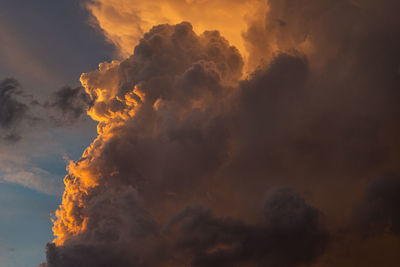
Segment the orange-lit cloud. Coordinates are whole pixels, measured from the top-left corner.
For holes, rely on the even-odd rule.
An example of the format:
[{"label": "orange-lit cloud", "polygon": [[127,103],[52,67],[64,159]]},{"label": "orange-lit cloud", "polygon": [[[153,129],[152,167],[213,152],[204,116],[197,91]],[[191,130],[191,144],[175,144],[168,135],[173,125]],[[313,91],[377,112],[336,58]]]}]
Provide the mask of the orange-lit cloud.
[{"label": "orange-lit cloud", "polygon": [[[380,224],[378,234],[387,229],[389,235],[398,237],[397,193],[400,189],[398,176],[388,182],[381,178],[380,189],[366,194],[361,215],[354,213],[353,208],[361,202],[366,183],[374,177],[381,177],[388,169],[400,174],[398,151],[400,147],[398,76],[398,64],[400,60],[397,16],[393,11],[400,6],[398,2],[355,4],[345,0],[332,1],[328,0],[292,1],[269,0],[268,7],[257,9],[259,2],[230,2],[229,12],[225,1],[173,1],[165,2],[117,1],[92,1],[88,7],[109,39],[117,45],[124,59],[100,64],[99,69],[82,75],[80,81],[94,102],[87,113],[98,122],[98,136],[78,161],[69,164],[63,201],[54,219],[55,244],[48,244],[48,266],[101,265],[134,266],[299,266],[332,262],[329,256],[343,253],[341,248],[326,246],[332,237],[338,243],[349,240],[349,251],[356,257],[361,254],[353,248],[364,242],[361,235],[370,233],[370,225]],[[243,51],[248,51],[248,62],[256,71],[243,80]],[[193,21],[195,32],[190,23],[151,25],[155,23],[173,23],[182,20]],[[366,216],[367,220],[358,220],[365,226],[353,229],[358,216]],[[227,38],[215,31],[201,31],[208,28],[220,30]],[[228,18],[234,14],[238,19],[237,24]],[[388,13],[392,19],[385,20],[381,15]],[[367,254],[369,245],[362,248]]]},{"label": "orange-lit cloud", "polygon": [[145,32],[155,25],[166,23],[174,24],[184,21],[189,21],[193,26],[195,32],[199,34],[206,30],[217,30],[234,45],[239,49],[245,57],[247,54],[242,34],[246,31],[248,22],[254,19],[257,14],[261,11],[264,13],[266,9],[266,2],[261,0],[158,0],[154,1],[138,0],[94,0],[86,5],[94,17],[99,27],[103,30],[106,37],[117,46],[119,52],[122,57],[126,57],[132,54],[134,47],[142,37]]},{"label": "orange-lit cloud", "polygon": [[[185,76],[181,77],[180,71],[187,71],[189,75],[202,75],[202,70],[211,71],[204,74],[207,82],[208,77],[214,88],[214,79],[228,85],[240,77],[243,64],[242,60],[237,50],[231,47],[219,34],[212,32],[197,37],[189,24],[183,24],[175,28],[165,25],[158,30],[154,29],[152,35],[156,36],[158,31],[164,35],[159,41],[166,41],[158,52],[156,38],[148,38],[149,44],[143,41],[141,47],[143,51],[138,53],[133,57],[122,62],[101,63],[99,69],[89,73],[82,74],[81,81],[86,91],[95,102],[88,112],[93,119],[99,122],[98,127],[99,135],[90,147],[86,149],[80,161],[70,163],[68,169],[69,173],[64,180],[66,187],[61,208],[56,212],[53,230],[56,237],[55,243],[60,245],[73,236],[78,234],[85,229],[86,218],[83,214],[77,215],[77,210],[85,208],[84,197],[94,188],[103,183],[107,176],[122,176],[118,168],[111,167],[108,173],[100,166],[98,161],[102,156],[110,139],[114,139],[119,135],[119,131],[126,128],[127,124],[135,118],[135,114],[143,104],[151,108],[152,112],[166,113],[164,105],[173,99],[168,100],[172,95],[166,98],[162,97],[163,93],[155,87],[147,85],[148,82],[158,80],[153,78],[160,63],[165,66],[163,72],[170,74],[164,77],[168,79],[173,79],[185,83]],[[182,106],[171,112],[185,114],[183,110],[200,107],[212,92],[213,88],[209,88],[204,94],[199,92],[198,98],[192,100],[190,90],[186,96],[175,89],[177,85],[180,88],[185,85],[178,85],[170,84],[173,80],[164,85],[171,86],[171,94],[177,93],[175,102],[188,100],[189,107]],[[185,57],[181,58],[179,54],[183,52],[177,47],[181,45],[187,45],[187,51],[185,51],[187,58],[194,57],[187,62]],[[159,59],[147,58],[146,54],[148,49],[157,49],[153,51],[160,57]],[[180,59],[170,66],[164,64],[174,60],[175,55]],[[191,69],[192,60],[198,57],[199,63]],[[166,59],[161,57],[170,49],[171,54]],[[145,116],[147,111],[143,111],[141,116]],[[136,79],[140,81],[135,83],[132,79]],[[192,78],[188,75],[189,83]],[[217,86],[218,91],[223,89]]]}]

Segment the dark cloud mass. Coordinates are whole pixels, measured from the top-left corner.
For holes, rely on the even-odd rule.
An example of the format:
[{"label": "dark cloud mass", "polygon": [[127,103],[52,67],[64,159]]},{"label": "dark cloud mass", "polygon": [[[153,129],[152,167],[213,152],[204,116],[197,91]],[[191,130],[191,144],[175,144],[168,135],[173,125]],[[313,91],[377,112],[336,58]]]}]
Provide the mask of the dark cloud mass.
[{"label": "dark cloud mass", "polygon": [[[98,70],[82,75],[81,80],[86,92],[94,102],[89,105],[88,114],[99,123],[99,136],[84,153],[80,160],[69,165],[63,201],[54,219],[55,242],[47,245],[47,267],[82,266],[375,266],[380,262],[387,266],[396,266],[400,263],[395,248],[399,247],[399,178],[382,179],[367,186],[369,181],[386,173],[399,174],[400,124],[399,118],[400,60],[400,19],[396,12],[400,7],[398,1],[296,0],[277,1],[269,0],[269,10],[260,10],[259,15],[249,19],[248,30],[244,35],[250,54],[249,63],[255,70],[244,80],[242,74],[244,63],[239,51],[216,31],[207,31],[200,35],[194,33],[189,23],[156,26],[146,33],[129,58],[120,62],[101,63]],[[89,104],[81,89],[64,88],[55,99],[61,109],[72,106],[72,117],[81,114],[81,104]],[[365,236],[373,232],[374,239]]]},{"label": "dark cloud mass", "polygon": [[177,248],[185,251],[185,255],[192,254],[193,261],[188,263],[197,266],[290,266],[302,263],[308,264],[313,262],[324,250],[329,239],[327,232],[321,225],[320,213],[306,203],[301,197],[287,189],[276,189],[269,192],[260,222],[254,225],[250,225],[227,218],[216,218],[211,212],[201,209],[186,209],[175,217],[171,222],[172,226],[179,229],[179,238],[176,244]]},{"label": "dark cloud mass", "polygon": [[86,112],[87,108],[91,105],[92,101],[89,96],[89,95],[85,93],[84,88],[80,86],[73,88],[69,86],[65,86],[53,93],[52,99],[48,101],[43,105],[47,108],[49,108],[57,113],[56,117],[55,115],[50,115],[55,122],[59,124],[71,123],[77,120]]},{"label": "dark cloud mass", "polygon": [[18,82],[14,79],[10,78],[6,78],[0,82],[0,139],[8,141],[16,141],[20,138],[19,131],[19,127],[27,112],[28,106],[19,100],[17,97],[22,94],[22,91],[20,90]]},{"label": "dark cloud mass", "polygon": [[[132,190],[127,190],[119,193],[118,199],[102,191],[104,199],[96,204],[102,211],[96,210],[88,226],[95,228],[96,232],[87,232],[83,234],[78,242],[69,242],[61,247],[56,247],[52,244],[48,244],[47,248],[48,266],[208,266],[290,266],[303,263],[310,263],[323,252],[329,240],[329,236],[326,230],[322,225],[320,212],[310,206],[298,195],[287,189],[274,189],[267,196],[264,208],[257,223],[251,224],[228,217],[216,217],[213,212],[201,207],[187,207],[180,212],[164,225],[157,225],[140,207],[134,197],[136,193]],[[124,209],[124,214],[117,215],[112,210],[114,205]],[[108,202],[119,201],[112,204]]]},{"label": "dark cloud mass", "polygon": [[399,210],[400,200],[400,177],[396,176],[390,176],[372,181],[368,187],[364,197],[356,210],[357,219],[361,229],[362,229],[369,234],[376,234],[383,233],[386,231],[390,231],[397,235],[400,235],[400,214]]}]

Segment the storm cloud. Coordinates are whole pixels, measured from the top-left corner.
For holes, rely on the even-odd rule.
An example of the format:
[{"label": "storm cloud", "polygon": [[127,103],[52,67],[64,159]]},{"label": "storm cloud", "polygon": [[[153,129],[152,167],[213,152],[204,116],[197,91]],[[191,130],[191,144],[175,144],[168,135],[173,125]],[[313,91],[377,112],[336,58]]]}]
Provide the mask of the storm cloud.
[{"label": "storm cloud", "polygon": [[[373,230],[381,239],[388,224],[392,226],[391,238],[397,242],[396,179],[378,182],[367,187],[372,179],[385,173],[399,173],[398,161],[399,111],[400,65],[398,16],[394,13],[399,7],[397,1],[278,1],[270,0],[267,9],[261,9],[248,22],[244,38],[250,57],[245,61],[237,49],[216,30],[197,34],[190,23],[156,25],[145,34],[127,59],[100,64],[99,69],[81,76],[82,86],[93,101],[87,112],[98,123],[98,136],[86,150],[80,160],[69,164],[63,201],[55,216],[53,229],[56,239],[47,246],[47,266],[294,266],[304,264],[320,266],[350,266],[362,262],[364,267],[397,258],[390,250],[383,256],[377,249],[378,240],[362,240],[352,227],[355,209],[359,229],[367,233]],[[255,70],[247,76],[243,76],[243,68]]]},{"label": "storm cloud", "polygon": [[[133,190],[120,191],[118,199],[103,192],[104,199],[96,204],[104,211],[97,210],[88,225],[97,229],[95,233],[85,232],[79,241],[65,243],[63,247],[57,247],[53,244],[48,244],[48,266],[107,266],[111,265],[124,266],[235,266],[263,265],[284,266],[306,263],[310,264],[323,252],[328,243],[330,237],[322,223],[322,217],[319,211],[305,203],[302,198],[288,189],[278,188],[272,190],[267,196],[259,221],[254,224],[248,224],[243,221],[233,219],[229,217],[216,217],[211,211],[201,207],[187,207],[176,215],[164,225],[157,225],[140,207]],[[125,208],[123,213],[116,217],[108,217],[115,204]],[[121,226],[119,218],[125,221]],[[122,226],[124,231],[118,230]],[[107,215],[107,221],[103,221]]]}]

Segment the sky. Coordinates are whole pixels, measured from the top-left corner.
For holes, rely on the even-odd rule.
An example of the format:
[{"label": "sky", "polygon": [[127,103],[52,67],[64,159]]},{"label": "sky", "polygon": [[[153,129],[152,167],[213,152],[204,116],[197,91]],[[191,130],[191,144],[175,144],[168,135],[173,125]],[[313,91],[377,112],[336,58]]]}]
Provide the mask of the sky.
[{"label": "sky", "polygon": [[398,139],[400,132],[400,55],[399,2],[395,0],[145,0],[15,1],[3,0],[0,19],[0,266],[79,267],[118,266],[208,266],[325,266],[399,266],[400,232],[400,143]]},{"label": "sky", "polygon": [[[62,179],[66,172],[66,159],[78,160],[84,149],[96,135],[96,125],[84,113],[79,121],[55,127],[42,123],[29,127],[24,126],[20,131],[21,139],[17,142],[0,142],[0,155],[0,265],[5,267],[36,266],[45,259],[45,244],[53,239],[50,216],[61,202],[63,184]],[[0,82],[7,78],[13,78],[17,80],[25,94],[33,95],[39,101],[44,101],[61,88],[67,86],[78,86],[80,73],[97,67],[99,62],[109,60],[115,52],[113,46],[105,40],[101,33],[89,25],[88,13],[80,5],[80,1],[13,1],[3,0],[1,4],[0,17]],[[26,179],[11,179],[18,174],[29,177]],[[39,116],[40,111],[29,110],[31,116]]]}]

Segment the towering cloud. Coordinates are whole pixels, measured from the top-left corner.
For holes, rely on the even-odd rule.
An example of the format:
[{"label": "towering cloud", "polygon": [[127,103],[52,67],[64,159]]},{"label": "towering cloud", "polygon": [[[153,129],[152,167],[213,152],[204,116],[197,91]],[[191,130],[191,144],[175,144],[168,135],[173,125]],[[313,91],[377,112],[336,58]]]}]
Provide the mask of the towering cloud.
[{"label": "towering cloud", "polygon": [[[398,16],[394,13],[399,7],[398,1],[279,1],[271,0],[265,5],[259,2],[234,2],[233,14],[239,9],[237,32],[244,30],[243,48],[236,49],[217,31],[195,32],[189,22],[156,25],[142,37],[130,56],[123,60],[100,64],[99,69],[81,76],[82,85],[93,102],[87,113],[98,122],[98,136],[78,161],[69,163],[63,202],[55,216],[53,229],[56,239],[47,248],[47,266],[291,266],[310,264],[317,266],[371,266],[382,261],[388,266],[397,260],[393,249],[378,254],[378,239],[364,239],[352,228],[355,210],[362,234],[369,233],[374,227],[379,237],[392,220],[391,249],[398,245],[397,229],[396,192],[397,180],[379,183],[364,192],[369,180],[386,172],[399,173],[399,111],[400,65]],[[224,1],[163,2],[153,8],[152,4],[139,1],[92,1],[88,6],[107,36],[126,54],[142,32],[153,23],[176,21],[167,19],[169,14],[184,14],[193,18],[195,29],[203,25],[196,8],[207,7],[223,16]],[[255,70],[243,80],[244,64]],[[240,52],[247,48],[249,57],[245,63]],[[187,18],[183,16],[170,15],[175,19]],[[249,11],[253,16],[241,19]],[[247,3],[251,8],[242,10]],[[187,12],[179,13],[183,6]]]},{"label": "towering cloud", "polygon": [[[236,109],[236,100],[242,90],[239,84],[243,62],[237,50],[216,32],[206,32],[198,37],[188,22],[174,26],[158,25],[146,34],[131,57],[120,63],[103,63],[98,71],[81,75],[82,83],[95,102],[89,113],[95,119],[99,121],[99,136],[85,152],[81,160],[70,164],[62,205],[56,214],[54,232],[57,237],[54,245],[48,246],[48,265],[53,266],[97,266],[101,264],[175,266],[190,264],[199,266],[241,264],[268,262],[283,264],[310,263],[322,252],[328,239],[328,234],[322,225],[320,213],[314,208],[305,203],[302,198],[288,190],[278,190],[267,198],[263,219],[257,219],[261,214],[263,198],[268,190],[266,186],[254,208],[248,209],[246,195],[224,185],[232,167],[227,168],[231,163],[242,149],[242,137],[236,134],[236,121],[242,121],[241,112],[253,112],[250,107]],[[293,65],[294,71],[300,68],[300,77],[306,72],[306,63],[294,57],[282,56],[283,64]],[[248,176],[249,185],[256,185],[258,180]],[[285,250],[293,250],[293,257],[286,257]],[[289,233],[299,236],[295,241],[288,237]],[[281,248],[273,246],[277,242],[282,242]],[[190,208],[191,204],[204,208]],[[93,256],[99,253],[103,255],[99,258]],[[302,247],[302,253],[297,252]]]}]

